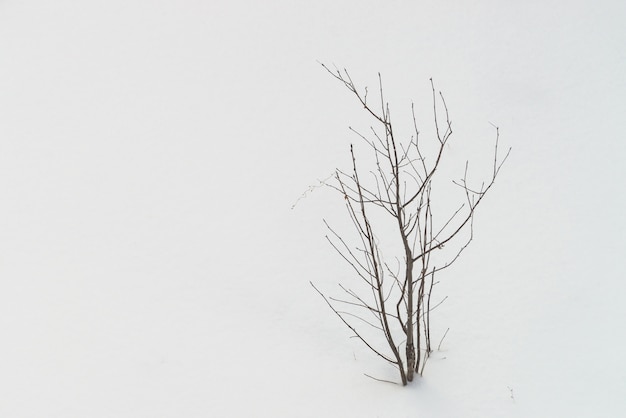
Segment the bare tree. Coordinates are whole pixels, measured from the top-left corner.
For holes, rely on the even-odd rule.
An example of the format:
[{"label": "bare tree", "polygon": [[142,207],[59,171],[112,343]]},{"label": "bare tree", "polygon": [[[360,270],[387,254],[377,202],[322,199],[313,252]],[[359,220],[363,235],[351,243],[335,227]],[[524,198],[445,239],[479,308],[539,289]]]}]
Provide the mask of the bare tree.
[{"label": "bare tree", "polygon": [[[452,134],[452,127],[446,103],[441,93],[437,94],[431,78],[435,134],[430,143],[421,143],[413,104],[411,109],[413,134],[406,140],[400,140],[394,132],[389,106],[384,97],[380,73],[376,109],[369,103],[367,89],[359,90],[346,70],[332,70],[322,64],[323,68],[350,91],[374,122],[367,136],[351,128],[368,146],[371,152],[371,166],[363,171],[359,166],[354,146],[350,146],[352,166],[350,171],[335,170],[335,184],[328,184],[341,194],[357,235],[357,245],[351,245],[324,220],[330,234],[326,237],[332,246],[351,268],[366,291],[355,291],[341,284],[343,298],[328,297],[311,284],[345,325],[374,353],[398,369],[403,386],[413,380],[415,373],[421,374],[427,359],[431,352],[430,313],[436,306],[431,306],[431,297],[437,273],[451,266],[468,246],[473,237],[473,221],[476,209],[493,185],[500,169],[510,153],[510,147],[502,159],[498,155],[499,132],[496,128],[492,171],[489,180],[474,189],[468,183],[468,162],[465,163],[464,177],[452,183],[460,188],[464,200],[442,217],[435,217],[433,211],[433,181],[438,175],[445,149]],[[393,257],[384,256],[382,251],[394,246],[381,243],[379,237],[394,229],[397,256]],[[436,257],[442,265],[436,266],[434,254],[443,252],[446,257]],[[444,111],[445,121],[439,121],[441,107]],[[381,346],[379,337],[381,333],[384,338]]]}]

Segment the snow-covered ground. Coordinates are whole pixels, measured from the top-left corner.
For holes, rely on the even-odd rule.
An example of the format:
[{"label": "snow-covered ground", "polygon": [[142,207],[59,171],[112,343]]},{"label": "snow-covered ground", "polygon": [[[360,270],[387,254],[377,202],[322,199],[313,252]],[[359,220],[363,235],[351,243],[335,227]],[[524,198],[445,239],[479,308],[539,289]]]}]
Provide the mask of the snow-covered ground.
[{"label": "snow-covered ground", "polygon": [[[625,2],[616,1],[441,2],[293,1],[102,0],[84,1],[0,1],[0,417],[14,417],[611,417],[626,416],[626,317],[625,246],[626,106]],[[430,76],[445,94],[455,129],[448,155],[451,161],[480,160],[494,137],[490,122],[500,127],[502,145],[514,150],[495,187],[478,212],[475,241],[461,260],[442,277],[438,293],[449,297],[433,316],[434,340],[451,329],[421,378],[406,388],[373,381],[362,373],[393,379],[396,373],[356,342],[309,285],[309,280],[326,289],[350,279],[349,271],[324,240],[323,216],[349,228],[340,199],[329,190],[316,189],[291,208],[307,188],[349,163],[348,144],[357,140],[346,127],[369,124],[352,97],[315,62],[348,68],[358,84],[374,86],[381,71],[397,125],[406,130],[411,98],[425,127],[430,123]]]}]

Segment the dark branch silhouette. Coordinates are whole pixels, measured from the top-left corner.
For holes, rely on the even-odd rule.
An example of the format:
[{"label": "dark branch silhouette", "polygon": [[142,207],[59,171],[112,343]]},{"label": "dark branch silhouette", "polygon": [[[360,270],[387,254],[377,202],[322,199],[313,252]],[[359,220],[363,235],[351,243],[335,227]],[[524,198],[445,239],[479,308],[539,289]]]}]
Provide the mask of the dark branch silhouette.
[{"label": "dark branch silhouette", "polygon": [[[452,182],[462,190],[464,201],[452,210],[452,214],[442,218],[433,214],[433,180],[438,176],[446,147],[453,131],[447,105],[441,92],[437,93],[431,78],[431,84],[436,145],[432,154],[425,150],[418,130],[414,107],[411,107],[414,135],[403,142],[396,137],[391,119],[389,104],[385,101],[382,78],[378,73],[379,102],[374,109],[368,101],[368,89],[359,90],[347,70],[332,70],[322,64],[323,68],[350,91],[374,122],[369,137],[351,128],[349,129],[367,144],[373,156],[373,165],[365,171],[360,169],[354,147],[350,146],[352,167],[350,173],[337,169],[335,173],[335,184],[328,184],[341,195],[358,238],[359,246],[353,247],[324,220],[331,236],[326,236],[331,245],[352,269],[365,287],[367,297],[341,285],[347,299],[327,297],[311,283],[314,288],[346,326],[374,353],[397,368],[403,385],[413,380],[415,373],[422,373],[431,351],[431,312],[446,299],[431,307],[431,299],[435,285],[435,274],[449,267],[457,260],[473,239],[473,222],[476,209],[493,185],[511,149],[501,158],[498,154],[499,131],[496,127],[492,174],[478,189],[470,187],[468,177],[468,162],[462,179]],[[400,252],[393,257],[398,261],[398,269],[394,271],[389,266],[379,242],[379,237],[393,232]],[[385,348],[381,348],[355,326],[354,322],[364,324],[382,334]],[[432,256],[437,251],[451,254],[439,267],[435,266]],[[438,111],[438,102],[444,107],[443,122]],[[382,215],[390,221],[385,224],[380,221]],[[346,310],[338,310],[337,305],[343,305]]]}]

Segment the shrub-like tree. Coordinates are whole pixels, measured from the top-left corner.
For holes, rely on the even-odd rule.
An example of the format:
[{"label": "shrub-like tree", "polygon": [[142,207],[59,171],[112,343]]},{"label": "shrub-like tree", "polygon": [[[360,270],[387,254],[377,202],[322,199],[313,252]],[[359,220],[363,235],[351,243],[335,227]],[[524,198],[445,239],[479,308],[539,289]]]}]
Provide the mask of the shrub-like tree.
[{"label": "shrub-like tree", "polygon": [[[374,122],[368,135],[353,130],[369,147],[371,154],[370,166],[364,170],[359,166],[354,146],[350,146],[352,165],[350,171],[336,170],[331,187],[340,193],[357,235],[357,245],[351,245],[324,220],[330,233],[326,237],[337,252],[353,270],[362,287],[360,291],[340,284],[344,296],[340,298],[326,296],[311,284],[345,325],[374,353],[397,368],[403,386],[413,380],[415,373],[422,373],[426,361],[432,351],[430,328],[431,297],[437,273],[451,266],[473,239],[473,221],[476,209],[493,185],[500,169],[510,153],[510,147],[502,159],[498,155],[499,132],[496,128],[492,173],[489,179],[476,189],[468,184],[468,165],[466,161],[464,177],[452,182],[459,187],[464,200],[442,217],[436,217],[433,211],[433,182],[439,173],[443,156],[452,133],[452,126],[443,94],[437,94],[431,78],[435,136],[427,145],[421,142],[413,105],[411,110],[413,135],[405,140],[399,139],[394,132],[389,105],[385,100],[380,73],[376,109],[368,100],[368,89],[359,90],[346,70],[332,70],[322,64],[323,68],[350,91]],[[394,229],[395,245],[380,242],[379,238]],[[441,265],[434,265],[434,253],[450,251]],[[386,251],[394,248],[400,253],[390,257]],[[438,120],[441,107],[445,114],[445,121]]]}]

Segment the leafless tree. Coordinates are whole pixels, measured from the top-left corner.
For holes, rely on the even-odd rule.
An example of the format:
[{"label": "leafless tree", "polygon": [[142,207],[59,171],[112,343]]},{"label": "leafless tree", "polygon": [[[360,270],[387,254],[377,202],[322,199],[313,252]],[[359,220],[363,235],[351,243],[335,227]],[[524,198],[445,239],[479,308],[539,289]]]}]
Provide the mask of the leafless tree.
[{"label": "leafless tree", "polygon": [[[374,353],[398,369],[403,386],[413,380],[415,373],[421,374],[431,350],[431,312],[435,307],[431,303],[436,274],[452,265],[473,239],[473,221],[476,209],[492,186],[510,152],[510,147],[502,159],[498,154],[499,133],[496,129],[492,171],[489,180],[474,189],[468,183],[468,162],[461,180],[452,181],[460,190],[464,200],[442,217],[433,213],[433,182],[438,175],[446,146],[452,134],[452,126],[443,94],[437,94],[431,78],[434,125],[434,136],[429,143],[422,143],[413,104],[411,109],[413,134],[403,141],[395,134],[389,106],[384,97],[382,79],[379,73],[378,97],[375,105],[370,104],[367,88],[359,90],[346,70],[332,70],[323,64],[323,68],[351,92],[374,122],[367,136],[351,128],[367,145],[371,152],[370,166],[364,170],[358,164],[354,147],[350,145],[351,171],[336,170],[332,187],[340,193],[357,235],[357,245],[352,245],[325,221],[329,233],[326,237],[332,246],[351,268],[364,290],[358,291],[340,284],[344,297],[326,297],[315,285],[311,284],[345,325]],[[395,246],[382,244],[379,237],[392,230],[398,254],[394,257],[383,255],[383,251]],[[435,265],[434,253],[443,253],[444,257],[436,257],[440,265]],[[442,108],[446,120],[440,121]]]}]

